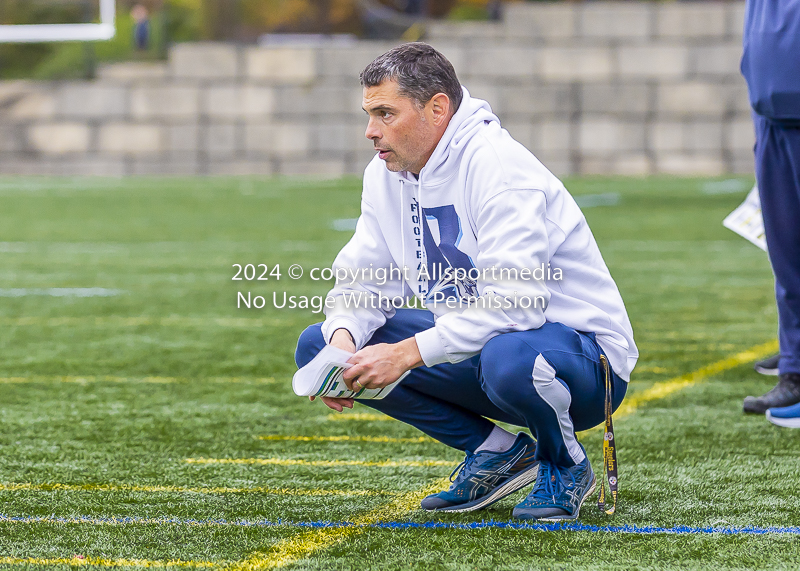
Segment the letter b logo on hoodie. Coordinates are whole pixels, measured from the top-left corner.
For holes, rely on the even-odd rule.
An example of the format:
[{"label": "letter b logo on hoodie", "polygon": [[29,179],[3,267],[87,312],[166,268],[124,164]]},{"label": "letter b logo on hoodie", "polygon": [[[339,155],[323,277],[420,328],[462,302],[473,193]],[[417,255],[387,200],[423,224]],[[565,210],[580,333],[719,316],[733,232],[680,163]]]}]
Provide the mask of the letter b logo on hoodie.
[{"label": "letter b logo on hoodie", "polygon": [[455,297],[459,298],[478,296],[476,281],[467,277],[461,277],[457,280],[452,271],[447,272],[448,268],[462,268],[466,272],[475,267],[470,257],[457,248],[462,236],[462,230],[460,220],[453,205],[447,205],[431,208],[423,208],[423,221],[424,245],[426,253],[428,274],[434,281],[429,285],[426,299],[431,300],[436,293],[440,292],[447,298]]}]

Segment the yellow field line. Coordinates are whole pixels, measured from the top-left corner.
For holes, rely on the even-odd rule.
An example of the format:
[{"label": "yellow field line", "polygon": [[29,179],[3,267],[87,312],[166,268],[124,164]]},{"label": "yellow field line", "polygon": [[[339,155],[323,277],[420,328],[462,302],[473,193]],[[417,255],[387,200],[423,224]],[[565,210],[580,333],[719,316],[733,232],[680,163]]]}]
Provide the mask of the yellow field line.
[{"label": "yellow field line", "polygon": [[399,495],[394,492],[383,492],[368,490],[309,489],[254,487],[245,488],[215,487],[148,486],[141,485],[89,484],[77,484],[45,483],[41,484],[25,483],[0,483],[0,491],[95,491],[118,492],[172,493],[221,494],[254,493],[270,495],[313,496],[366,496]]},{"label": "yellow field line", "polygon": [[354,466],[390,468],[399,467],[408,467],[455,466],[459,462],[438,460],[406,461],[395,461],[391,460],[374,462],[351,460],[312,460],[269,458],[188,458],[184,461],[191,464],[225,464],[258,465],[301,466],[327,467]]},{"label": "yellow field line", "polygon": [[333,421],[390,421],[395,420],[390,417],[382,414],[362,413],[334,413],[326,415],[326,420]]},{"label": "yellow field line", "polygon": [[[230,566],[233,571],[252,571],[284,567],[300,560],[317,551],[327,548],[366,531],[363,527],[348,527],[342,528],[310,530],[280,541],[266,552],[254,554],[244,561]],[[405,494],[352,520],[358,526],[366,526],[382,521],[391,521],[405,516],[410,512],[417,509],[421,500],[429,494],[437,492],[449,485],[449,479],[440,479],[417,491]]]},{"label": "yellow field line", "polygon": [[170,560],[166,561],[134,559],[113,559],[77,556],[72,558],[28,558],[0,557],[0,565],[56,565],[114,567],[141,567],[162,568],[173,567],[196,568],[208,568],[220,566],[214,562]]},{"label": "yellow field line", "polygon": [[410,438],[377,437],[367,436],[295,436],[273,435],[258,436],[258,439],[269,441],[291,441],[314,442],[331,442],[350,441],[380,443],[421,443],[436,442],[433,439],[425,436]]},{"label": "yellow field line", "polygon": [[261,378],[239,377],[213,377],[201,379],[194,379],[178,377],[145,376],[141,377],[129,376],[131,377],[97,375],[62,376],[36,376],[0,377],[0,384],[16,384],[40,382],[69,383],[84,384],[101,382],[120,383],[146,383],[161,384],[184,383],[202,381],[208,381],[224,383],[241,383],[268,384],[278,382],[272,377]]},{"label": "yellow field line", "polygon": [[687,374],[664,381],[655,383],[652,387],[638,394],[634,394],[624,400],[615,413],[615,416],[624,416],[632,413],[642,405],[652,401],[665,398],[683,389],[701,382],[711,376],[757,360],[766,356],[776,353],[778,349],[778,341],[774,340],[751,348]]}]

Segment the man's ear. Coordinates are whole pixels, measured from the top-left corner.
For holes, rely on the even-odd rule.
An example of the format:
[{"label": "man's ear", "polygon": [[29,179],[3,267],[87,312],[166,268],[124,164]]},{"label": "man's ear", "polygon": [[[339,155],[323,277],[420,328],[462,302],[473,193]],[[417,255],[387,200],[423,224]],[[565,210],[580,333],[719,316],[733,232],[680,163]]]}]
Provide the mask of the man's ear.
[{"label": "man's ear", "polygon": [[432,118],[433,125],[439,127],[450,118],[450,101],[448,96],[444,93],[438,93],[432,97],[427,106],[429,107]]}]

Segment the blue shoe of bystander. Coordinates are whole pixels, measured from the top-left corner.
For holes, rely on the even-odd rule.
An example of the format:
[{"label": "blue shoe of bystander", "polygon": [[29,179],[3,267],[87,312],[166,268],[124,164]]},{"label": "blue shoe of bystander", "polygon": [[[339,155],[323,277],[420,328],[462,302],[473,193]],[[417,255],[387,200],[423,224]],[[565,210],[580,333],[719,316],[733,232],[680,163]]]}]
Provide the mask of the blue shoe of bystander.
[{"label": "blue shoe of bystander", "polygon": [[778,426],[790,428],[800,428],[800,403],[798,403],[790,406],[777,408],[770,408],[766,413],[766,418],[772,423]]}]

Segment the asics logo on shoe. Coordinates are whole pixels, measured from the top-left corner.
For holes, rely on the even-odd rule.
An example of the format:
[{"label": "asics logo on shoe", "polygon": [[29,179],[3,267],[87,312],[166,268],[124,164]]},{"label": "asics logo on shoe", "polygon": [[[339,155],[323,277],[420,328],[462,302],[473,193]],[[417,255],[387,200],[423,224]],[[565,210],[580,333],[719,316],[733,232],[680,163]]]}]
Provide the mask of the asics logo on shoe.
[{"label": "asics logo on shoe", "polygon": [[473,485],[470,491],[470,499],[474,499],[480,495],[489,491],[496,487],[498,484],[507,479],[512,469],[528,450],[527,447],[523,447],[516,455],[499,468],[491,470],[479,470],[472,479]]},{"label": "asics logo on shoe", "polygon": [[467,452],[464,460],[451,474],[452,484],[448,490],[429,495],[421,501],[421,508],[431,511],[466,512],[486,507],[530,483],[535,479],[538,472],[539,462],[535,460],[536,444],[530,436],[522,432],[517,435],[515,443],[511,448],[503,452],[486,451],[475,453]]},{"label": "asics logo on shoe", "polygon": [[573,506],[577,504],[582,498],[579,490],[577,489],[566,489],[563,493],[570,498],[570,502]]},{"label": "asics logo on shoe", "polygon": [[492,472],[486,472],[482,471],[475,475],[480,476],[486,476],[483,478],[473,478],[473,485],[470,491],[470,498],[471,500],[496,487],[500,480],[505,480],[506,476],[503,474],[499,474]]}]

